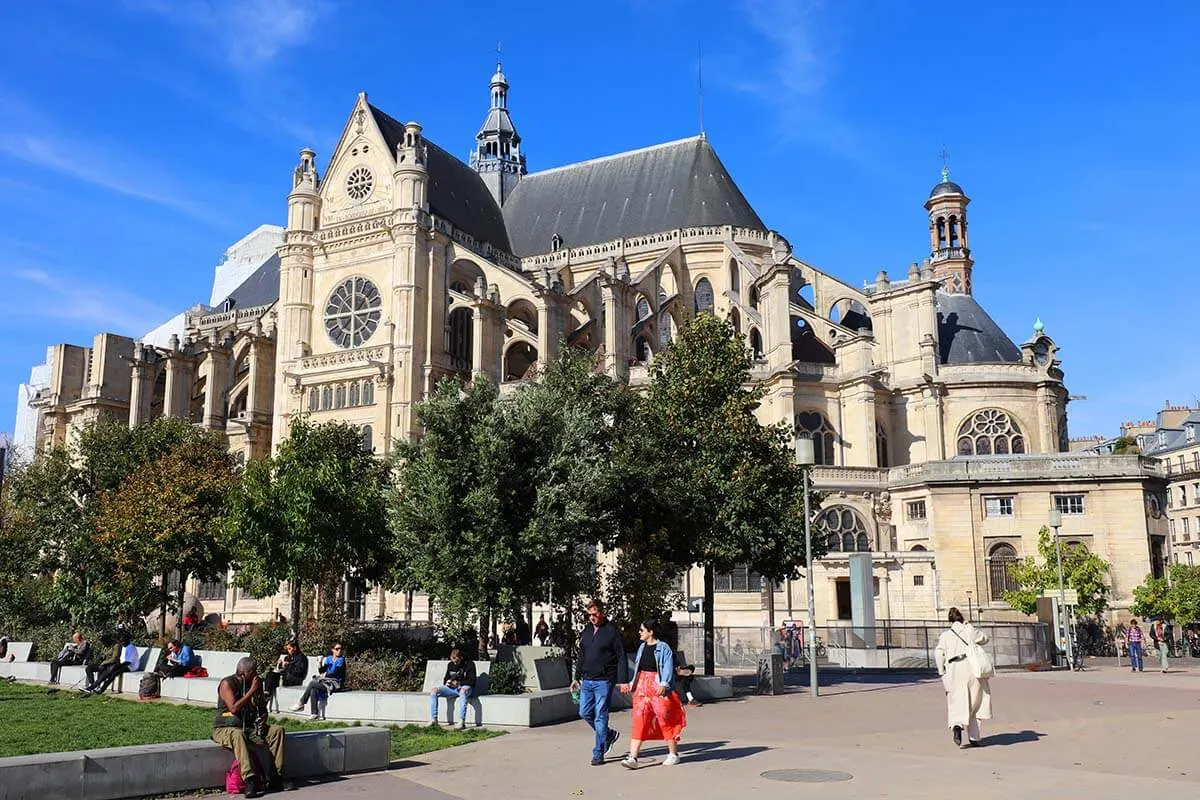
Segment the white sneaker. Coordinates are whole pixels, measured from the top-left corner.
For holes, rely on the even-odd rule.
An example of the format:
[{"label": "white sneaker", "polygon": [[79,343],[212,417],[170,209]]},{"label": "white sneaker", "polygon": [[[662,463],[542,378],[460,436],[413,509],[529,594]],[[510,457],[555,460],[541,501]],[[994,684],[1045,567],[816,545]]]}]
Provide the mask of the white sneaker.
[{"label": "white sneaker", "polygon": [[309,717],[311,721],[318,721],[322,718],[320,714],[315,713],[310,715],[310,717]]},{"label": "white sneaker", "polygon": [[465,720],[460,720],[455,727],[459,730],[466,730],[467,725]]},{"label": "white sneaker", "polygon": [[288,708],[292,712],[301,712],[304,708],[304,704],[298,703]]},{"label": "white sneaker", "polygon": [[622,766],[632,770],[637,770],[640,766],[638,759],[628,755],[620,762]]},{"label": "white sneaker", "polygon": [[670,754],[663,760],[662,765],[665,766],[670,766],[677,765],[680,761],[680,757],[676,754]]}]

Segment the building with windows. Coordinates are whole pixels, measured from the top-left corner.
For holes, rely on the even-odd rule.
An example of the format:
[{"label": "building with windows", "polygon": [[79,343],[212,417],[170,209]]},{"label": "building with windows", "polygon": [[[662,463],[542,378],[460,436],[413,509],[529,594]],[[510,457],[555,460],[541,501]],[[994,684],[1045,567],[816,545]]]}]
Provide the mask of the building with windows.
[{"label": "building with windows", "polygon": [[[107,389],[126,398],[108,409],[135,424],[159,414],[185,416],[225,435],[248,459],[266,454],[300,414],[359,425],[365,446],[379,454],[418,432],[414,408],[445,375],[517,385],[566,345],[591,351],[610,374],[635,386],[646,383],[649,365],[691,315],[711,312],[730,319],[755,357],[754,377],[767,391],[759,409],[763,423],[786,421],[816,444],[815,486],[827,494],[817,531],[829,554],[820,560],[815,618],[820,625],[849,616],[848,553],[873,552],[879,619],[940,619],[951,604],[1002,615],[1007,564],[1033,553],[1046,510],[1062,496],[1075,536],[1120,566],[1115,595],[1125,598],[1153,561],[1146,497],[1155,491],[1156,472],[1138,458],[1068,455],[1067,395],[1056,344],[1039,321],[1020,345],[1000,329],[974,296],[968,196],[945,169],[914,217],[914,243],[927,236],[926,256],[858,287],[803,260],[788,240],[761,220],[704,135],[533,172],[508,106],[510,83],[499,67],[489,81],[490,102],[466,164],[433,142],[417,122],[402,123],[359,94],[323,167],[314,149],[301,150],[286,201],[287,221],[278,250],[230,292],[221,306],[187,313],[184,336],[161,343],[120,342],[131,367]],[[786,582],[764,601],[760,578],[743,570],[720,578],[716,613],[722,625],[758,625],[772,603],[778,618],[808,619],[802,587]],[[393,596],[348,578],[345,599],[354,615],[421,618],[429,609],[421,596]],[[257,601],[230,593],[220,611],[234,620],[260,618],[288,608],[286,596]],[[699,572],[683,576],[686,594],[699,596]]]}]

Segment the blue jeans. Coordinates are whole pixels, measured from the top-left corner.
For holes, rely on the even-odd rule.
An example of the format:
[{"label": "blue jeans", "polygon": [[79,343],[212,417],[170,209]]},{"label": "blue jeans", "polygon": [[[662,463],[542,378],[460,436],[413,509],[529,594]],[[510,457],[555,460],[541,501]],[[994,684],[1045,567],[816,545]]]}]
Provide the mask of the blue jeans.
[{"label": "blue jeans", "polygon": [[601,760],[608,745],[609,731],[608,725],[612,685],[611,681],[586,679],[581,682],[580,691],[580,717],[594,729],[595,741],[592,756],[593,760]]},{"label": "blue jeans", "polygon": [[1131,670],[1139,671],[1143,669],[1143,654],[1142,645],[1139,641],[1128,644],[1128,648]]},{"label": "blue jeans", "polygon": [[456,689],[444,685],[437,688],[431,692],[430,709],[431,720],[436,722],[438,718],[438,698],[457,698],[457,715],[460,720],[466,722],[466,705],[472,693],[472,687],[463,686]]}]

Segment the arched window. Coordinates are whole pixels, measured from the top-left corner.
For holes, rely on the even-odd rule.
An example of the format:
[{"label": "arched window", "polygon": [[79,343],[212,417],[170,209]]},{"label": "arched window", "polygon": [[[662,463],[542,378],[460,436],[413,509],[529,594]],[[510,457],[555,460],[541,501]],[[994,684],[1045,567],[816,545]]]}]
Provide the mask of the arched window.
[{"label": "arched window", "polygon": [[1012,546],[1006,543],[1001,543],[994,546],[989,553],[988,564],[990,591],[991,601],[996,602],[1003,601],[1005,592],[1015,591],[1019,586],[1011,574],[1011,568],[1019,562],[1016,551]]},{"label": "arched window", "polygon": [[660,351],[665,350],[673,339],[675,332],[675,327],[674,320],[669,313],[660,312],[659,316],[658,327]]},{"label": "arched window", "polygon": [[350,383],[348,398],[348,406],[355,407],[360,405],[360,386],[358,382]]},{"label": "arched window", "polygon": [[751,308],[755,310],[758,309],[760,297],[758,287],[752,285],[749,294],[749,303]]},{"label": "arched window", "polygon": [[373,392],[373,382],[370,378],[363,381],[362,392],[362,405],[371,405],[374,403]]},{"label": "arched window", "polygon": [[761,333],[755,328],[751,328],[750,335],[750,345],[753,357],[760,360],[763,356],[763,345]]},{"label": "arched window", "polygon": [[308,411],[313,412],[320,410],[320,397],[318,388],[313,387],[309,390],[308,403]]},{"label": "arched window", "polygon": [[949,219],[949,239],[950,247],[958,247],[960,238],[959,233],[959,226],[957,216],[951,216]]},{"label": "arched window", "polygon": [[821,413],[813,411],[797,414],[795,420],[796,432],[798,436],[806,435],[813,439],[815,460],[816,465],[825,466],[831,466],[835,464],[835,450],[836,434],[833,428]]},{"label": "arched window", "polygon": [[695,287],[694,297],[695,309],[697,313],[710,312],[713,310],[715,303],[713,290],[711,284],[707,278],[700,278]]},{"label": "arched window", "polygon": [[924,545],[918,544],[911,546],[910,550],[914,552],[925,552],[928,550]]},{"label": "arched window", "polygon": [[644,297],[639,297],[636,303],[636,318],[638,322],[642,321],[650,317],[651,313],[651,308],[648,300]]},{"label": "arched window", "polygon": [[741,333],[741,325],[740,314],[736,308],[731,308],[730,313],[730,320],[736,332],[739,334]]},{"label": "arched window", "polygon": [[888,440],[886,433],[882,425],[877,423],[876,428],[876,438],[877,466],[882,468],[890,466],[890,462]]},{"label": "arched window", "polygon": [[936,222],[937,238],[937,245],[938,249],[944,249],[946,246],[946,224],[944,218],[938,218]]},{"label": "arched window", "polygon": [[446,349],[450,357],[453,368],[458,371],[466,371],[472,369],[473,353],[473,319],[471,310],[466,308],[459,308],[451,312],[448,324]]},{"label": "arched window", "polygon": [[339,409],[344,408],[346,403],[346,391],[344,385],[338,385],[335,390],[334,397],[334,408]]},{"label": "arched window", "polygon": [[525,379],[536,364],[538,359],[538,351],[531,345],[525,342],[516,342],[507,349],[504,359],[504,381],[510,381],[521,380]]},{"label": "arched window", "polygon": [[371,425],[364,425],[361,430],[362,438],[362,450],[369,453],[374,452],[373,437],[373,429]]},{"label": "arched window", "polygon": [[871,552],[870,539],[864,522],[857,512],[846,506],[830,508],[822,512],[816,522],[818,531],[824,534],[828,552]]},{"label": "arched window", "polygon": [[730,290],[734,293],[740,294],[740,266],[736,259],[731,258],[729,264],[729,272]]},{"label": "arched window", "polygon": [[333,408],[333,392],[331,386],[324,386],[321,391],[321,410],[327,410]]},{"label": "arched window", "polygon": [[651,350],[647,340],[644,336],[640,336],[636,339],[634,348],[635,354],[635,359],[640,363],[645,364],[651,359]]},{"label": "arched window", "polygon": [[1025,443],[1019,427],[1007,412],[999,409],[985,409],[975,413],[960,425],[958,432],[957,451],[959,456],[1025,454]]}]

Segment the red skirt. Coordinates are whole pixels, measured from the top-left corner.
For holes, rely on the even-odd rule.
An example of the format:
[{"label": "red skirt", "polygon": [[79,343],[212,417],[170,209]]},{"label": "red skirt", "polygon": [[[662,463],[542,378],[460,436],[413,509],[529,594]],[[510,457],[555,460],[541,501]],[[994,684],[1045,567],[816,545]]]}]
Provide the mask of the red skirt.
[{"label": "red skirt", "polygon": [[636,686],[632,697],[633,715],[631,738],[642,741],[655,740],[678,741],[686,724],[686,715],[677,693],[671,690],[665,697],[658,694],[657,674],[652,671],[640,671],[638,675]]}]

